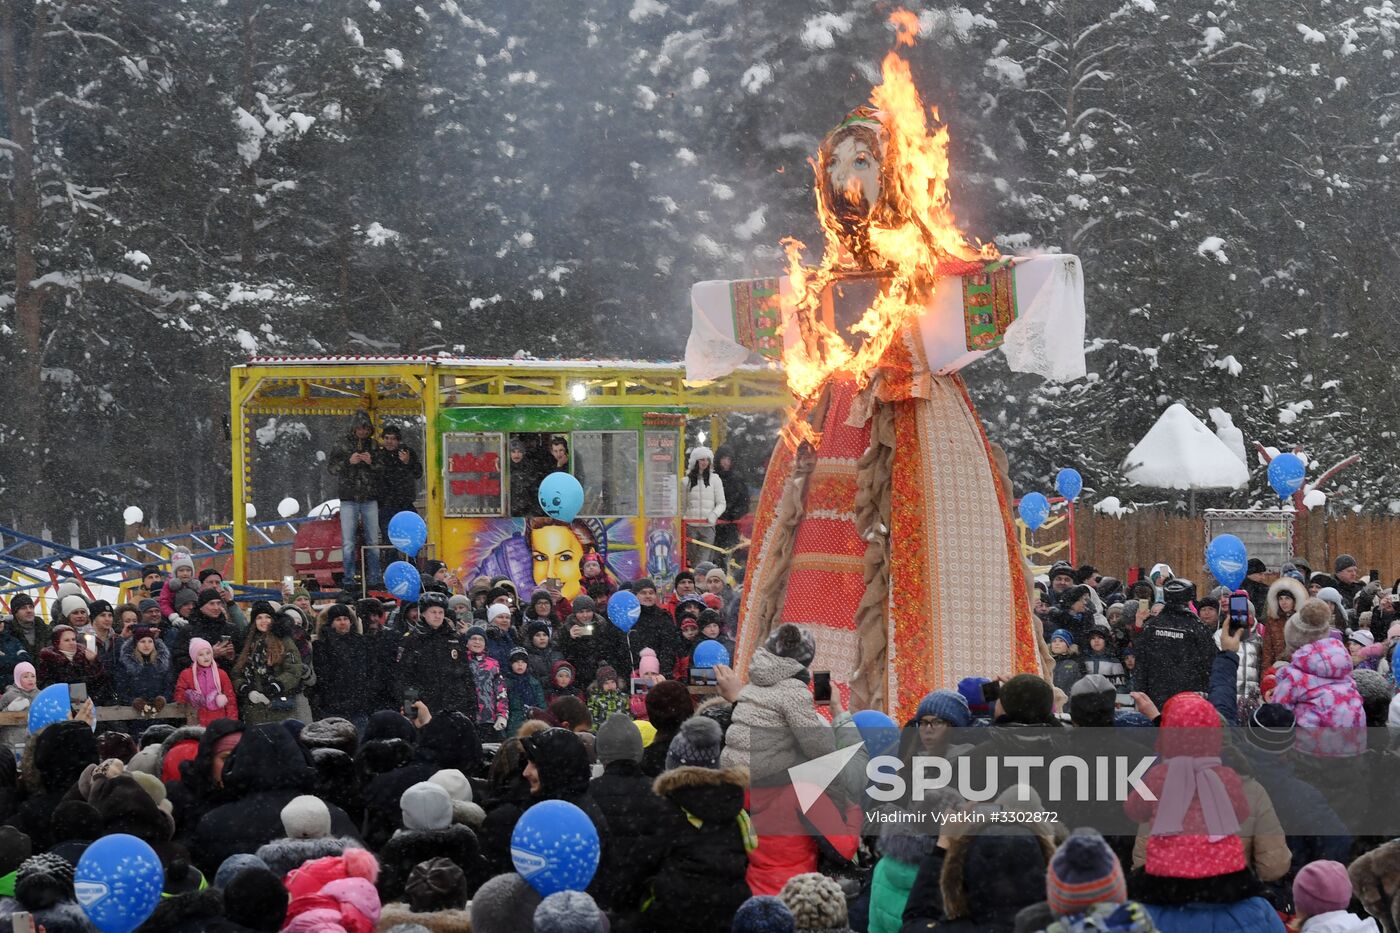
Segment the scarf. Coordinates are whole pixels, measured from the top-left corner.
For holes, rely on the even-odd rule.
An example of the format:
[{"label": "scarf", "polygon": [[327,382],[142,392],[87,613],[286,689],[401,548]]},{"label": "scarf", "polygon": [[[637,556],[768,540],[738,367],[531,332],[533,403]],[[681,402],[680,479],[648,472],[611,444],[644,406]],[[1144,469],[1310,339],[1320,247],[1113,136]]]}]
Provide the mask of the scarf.
[{"label": "scarf", "polygon": [[1199,799],[1210,843],[1219,842],[1222,838],[1238,833],[1240,826],[1227,790],[1221,778],[1214,770],[1222,765],[1218,757],[1193,757],[1179,756],[1167,759],[1167,771],[1151,831],[1152,835],[1180,835],[1183,831],[1184,818],[1193,800]]},{"label": "scarf", "polygon": [[196,685],[200,693],[211,699],[220,693],[219,682],[215,669],[215,665],[211,663],[207,668],[196,663],[195,668]]}]

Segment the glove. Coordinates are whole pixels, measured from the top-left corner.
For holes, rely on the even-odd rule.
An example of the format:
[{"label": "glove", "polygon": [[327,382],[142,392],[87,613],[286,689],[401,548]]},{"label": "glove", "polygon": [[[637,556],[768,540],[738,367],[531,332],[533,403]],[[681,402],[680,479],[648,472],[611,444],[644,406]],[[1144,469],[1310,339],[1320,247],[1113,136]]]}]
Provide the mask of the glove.
[{"label": "glove", "polygon": [[189,689],[184,692],[184,697],[187,704],[196,707],[205,707],[207,703],[205,696],[197,690]]},{"label": "glove", "polygon": [[30,704],[30,700],[21,696],[15,700],[7,707],[7,711],[14,712],[22,711],[28,708]]},{"label": "glove", "polygon": [[134,699],[131,705],[135,712],[140,715],[144,715],[146,711],[146,701],[142,698],[139,697]]},{"label": "glove", "polygon": [[249,692],[248,696],[248,700],[256,704],[265,705],[270,703],[269,698],[260,692],[255,690]]},{"label": "glove", "polygon": [[177,613],[172,612],[167,616],[167,620],[173,625],[179,627],[184,627],[189,623],[184,618]]},{"label": "glove", "polygon": [[499,732],[504,731],[507,723],[507,717],[503,716],[498,716],[494,723],[494,729]]},{"label": "glove", "polygon": [[215,706],[220,709],[227,707],[229,701],[227,696],[221,693],[215,697]]},{"label": "glove", "polygon": [[163,711],[166,704],[166,699],[162,696],[157,696],[154,701],[152,701],[150,705],[157,714]]}]

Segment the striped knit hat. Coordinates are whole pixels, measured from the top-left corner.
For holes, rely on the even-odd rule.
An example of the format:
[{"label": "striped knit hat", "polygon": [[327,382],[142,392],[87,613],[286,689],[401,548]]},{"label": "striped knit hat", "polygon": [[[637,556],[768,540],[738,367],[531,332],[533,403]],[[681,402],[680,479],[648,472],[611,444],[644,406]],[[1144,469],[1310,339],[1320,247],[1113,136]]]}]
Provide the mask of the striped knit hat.
[{"label": "striped knit hat", "polygon": [[1069,836],[1052,857],[1047,872],[1047,902],[1056,917],[1067,917],[1083,913],[1096,904],[1119,904],[1127,901],[1126,883],[1119,860],[1099,833],[1091,829],[1079,829]]}]

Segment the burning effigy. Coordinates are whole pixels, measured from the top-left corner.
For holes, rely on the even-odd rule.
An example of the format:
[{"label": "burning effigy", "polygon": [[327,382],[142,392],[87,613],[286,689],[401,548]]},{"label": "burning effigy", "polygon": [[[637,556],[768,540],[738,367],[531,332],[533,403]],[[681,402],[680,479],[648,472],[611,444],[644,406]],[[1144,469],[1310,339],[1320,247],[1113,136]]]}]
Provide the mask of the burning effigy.
[{"label": "burning effigy", "polygon": [[[1083,282],[1077,258],[1062,254],[1003,256],[993,244],[972,243],[957,226],[949,194],[948,128],[923,104],[899,47],[913,43],[918,21],[896,13],[897,47],[886,56],[869,104],[851,113],[826,136],[813,162],[824,251],[815,267],[803,263],[804,245],[787,239],[788,273],[771,279],[699,283],[692,289],[692,332],[687,348],[687,373],[692,380],[713,379],[758,356],[782,367],[797,403],[769,462],[755,517],[735,661],[739,670],[775,627],[787,621],[809,626],[834,681],[848,680],[854,703],[906,720],[926,690],[954,686],[961,676],[1043,672],[1045,649],[1031,610],[1026,566],[1019,549],[1005,457],[989,439],[958,371],[999,348],[1013,370],[1065,382],[1085,375]],[[848,327],[837,323],[840,305],[857,306]]]}]

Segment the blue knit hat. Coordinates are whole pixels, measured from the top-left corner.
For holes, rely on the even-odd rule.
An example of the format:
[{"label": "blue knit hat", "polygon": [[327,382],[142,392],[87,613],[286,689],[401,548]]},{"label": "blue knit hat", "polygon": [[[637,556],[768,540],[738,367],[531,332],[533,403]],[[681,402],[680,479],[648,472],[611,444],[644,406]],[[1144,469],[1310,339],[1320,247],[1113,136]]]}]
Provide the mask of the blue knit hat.
[{"label": "blue knit hat", "polygon": [[543,899],[535,910],[533,918],[533,930],[537,933],[604,933],[608,928],[606,918],[591,896],[584,892],[567,890],[556,892]]},{"label": "blue knit hat", "polygon": [[1050,640],[1061,639],[1065,641],[1067,645],[1074,645],[1075,641],[1073,635],[1066,629],[1061,628],[1055,630],[1051,633]]},{"label": "blue knit hat", "polygon": [[975,714],[984,714],[990,712],[992,704],[987,701],[982,690],[983,685],[991,682],[990,678],[980,677],[967,677],[960,680],[957,687],[958,693],[963,696],[970,710]]},{"label": "blue knit hat", "polygon": [[250,869],[258,869],[269,870],[266,862],[255,855],[247,854],[234,854],[225,859],[217,869],[214,879],[214,887],[225,889],[237,874]]},{"label": "blue knit hat", "polygon": [[744,902],[734,916],[730,933],[795,933],[795,921],[791,912],[780,898],[773,896],[753,896]]},{"label": "blue knit hat", "polygon": [[964,728],[971,724],[972,715],[968,700],[959,692],[944,689],[931,692],[922,699],[917,707],[916,720],[921,720],[927,716],[933,716],[950,723],[955,727]]}]

